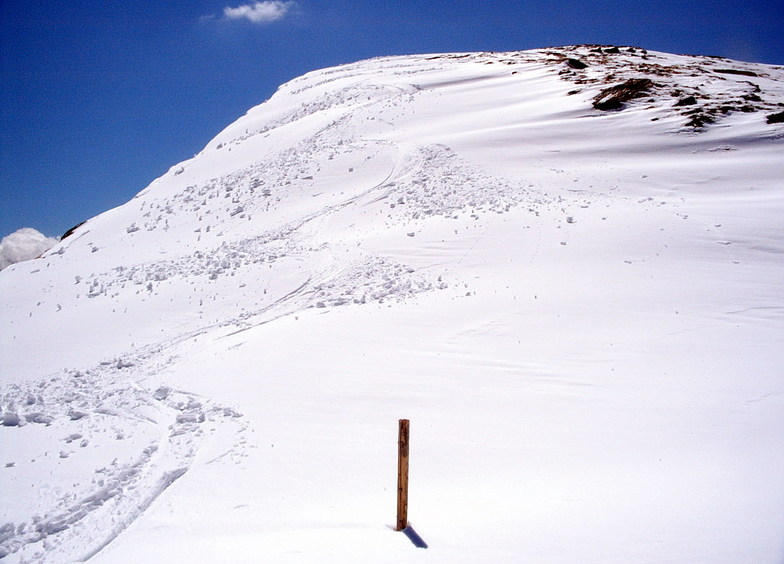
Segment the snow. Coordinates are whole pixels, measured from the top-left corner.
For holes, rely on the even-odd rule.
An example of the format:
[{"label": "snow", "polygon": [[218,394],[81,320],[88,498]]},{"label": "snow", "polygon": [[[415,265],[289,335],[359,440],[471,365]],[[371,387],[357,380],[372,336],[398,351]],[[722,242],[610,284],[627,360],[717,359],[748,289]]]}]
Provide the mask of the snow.
[{"label": "snow", "polygon": [[[765,122],[784,102],[784,68],[716,59],[582,46],[521,52],[387,57],[316,71],[290,82],[126,204],[89,220],[39,259],[11,266],[0,274],[0,490],[0,549],[8,562],[127,561],[456,562],[780,562],[784,552],[784,385],[781,354],[784,344],[784,266],[782,126]],[[410,519],[427,550],[395,531],[397,421],[411,419]],[[597,110],[591,104],[609,86],[651,76],[653,88],[614,111]],[[568,57],[587,63],[584,70],[570,68]],[[690,95],[698,104],[675,105]]]}]

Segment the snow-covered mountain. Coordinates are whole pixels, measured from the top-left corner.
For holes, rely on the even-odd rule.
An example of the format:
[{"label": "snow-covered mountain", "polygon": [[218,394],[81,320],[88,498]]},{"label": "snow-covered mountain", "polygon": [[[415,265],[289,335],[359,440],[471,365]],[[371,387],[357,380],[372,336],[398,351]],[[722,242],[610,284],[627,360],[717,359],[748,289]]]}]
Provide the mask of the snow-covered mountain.
[{"label": "snow-covered mountain", "polygon": [[[0,557],[9,562],[408,562],[782,562],[784,543],[784,68],[717,58],[680,56],[623,47],[576,46],[511,53],[474,53],[380,58],[310,73],[292,81],[124,205],[84,222],[41,258],[14,265],[0,273]],[[416,549],[395,526],[397,419],[411,419],[410,520],[430,548]]]}]

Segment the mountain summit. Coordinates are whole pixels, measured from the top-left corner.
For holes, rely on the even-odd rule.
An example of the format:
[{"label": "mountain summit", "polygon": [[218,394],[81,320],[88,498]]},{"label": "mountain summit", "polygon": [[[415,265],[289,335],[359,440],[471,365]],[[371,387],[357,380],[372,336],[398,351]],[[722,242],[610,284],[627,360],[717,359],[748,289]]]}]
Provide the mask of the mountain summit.
[{"label": "mountain summit", "polygon": [[510,53],[462,53],[380,58],[312,72],[290,82],[126,203],[78,225],[41,258],[9,266],[0,273],[0,491],[0,555],[9,562],[408,561],[423,557],[393,526],[397,418],[411,419],[410,515],[435,562],[599,562],[678,561],[777,562],[784,551],[784,434],[784,301],[784,191],[784,68],[717,58],[673,55],[631,47],[571,46]]}]

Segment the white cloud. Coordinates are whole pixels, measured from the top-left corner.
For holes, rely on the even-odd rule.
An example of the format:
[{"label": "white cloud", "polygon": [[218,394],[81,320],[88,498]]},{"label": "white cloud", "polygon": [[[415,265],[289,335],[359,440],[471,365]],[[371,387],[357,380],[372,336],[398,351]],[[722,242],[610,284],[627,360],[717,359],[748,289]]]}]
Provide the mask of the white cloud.
[{"label": "white cloud", "polygon": [[33,228],[23,228],[3,238],[0,242],[0,270],[4,269],[12,264],[35,258],[59,242],[59,239],[55,238],[47,237]]},{"label": "white cloud", "polygon": [[286,16],[293,7],[296,2],[291,1],[271,0],[259,1],[250,4],[242,5],[234,8],[230,7],[224,8],[223,17],[226,20],[240,20],[245,19],[256,24],[264,24],[273,22],[281,19]]}]

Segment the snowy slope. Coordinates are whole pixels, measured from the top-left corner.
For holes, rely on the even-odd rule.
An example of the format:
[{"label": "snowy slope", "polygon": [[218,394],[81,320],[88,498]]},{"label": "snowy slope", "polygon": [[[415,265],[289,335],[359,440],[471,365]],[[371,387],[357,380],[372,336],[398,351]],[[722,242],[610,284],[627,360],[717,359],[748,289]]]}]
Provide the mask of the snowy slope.
[{"label": "snowy slope", "polygon": [[[194,158],[177,165],[126,204],[87,221],[40,259],[14,265],[0,273],[0,492],[0,551],[8,562],[98,561],[383,562],[780,562],[784,555],[784,224],[784,127],[776,117],[784,108],[784,68],[711,58],[582,46],[521,52],[388,57],[317,71],[296,79],[220,133]],[[397,418],[412,419],[410,520],[430,547],[422,551],[394,530]]]}]

